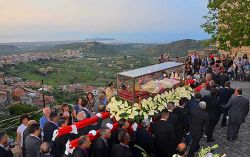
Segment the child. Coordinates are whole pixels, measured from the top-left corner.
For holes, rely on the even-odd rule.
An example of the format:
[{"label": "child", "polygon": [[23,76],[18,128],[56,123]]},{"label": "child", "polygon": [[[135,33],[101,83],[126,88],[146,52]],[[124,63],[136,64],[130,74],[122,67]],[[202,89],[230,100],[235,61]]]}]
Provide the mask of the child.
[{"label": "child", "polygon": [[234,69],[232,64],[228,69],[227,73],[229,77],[229,78],[233,80],[234,76]]},{"label": "child", "polygon": [[241,63],[239,63],[238,67],[239,79],[240,81],[244,81],[245,76],[244,73],[243,67]]},{"label": "child", "polygon": [[199,70],[200,78],[205,78],[206,69],[205,65],[202,65]]},{"label": "child", "polygon": [[196,84],[197,86],[199,84],[200,80],[200,74],[197,73],[199,72],[196,72],[193,77],[194,77]]}]

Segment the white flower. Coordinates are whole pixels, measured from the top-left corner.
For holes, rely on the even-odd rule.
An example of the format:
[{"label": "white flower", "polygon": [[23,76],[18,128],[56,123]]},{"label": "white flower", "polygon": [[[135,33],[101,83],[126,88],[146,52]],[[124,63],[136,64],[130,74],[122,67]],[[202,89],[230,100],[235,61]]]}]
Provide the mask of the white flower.
[{"label": "white flower", "polygon": [[111,115],[110,117],[115,117],[117,121],[118,120],[122,119],[120,118],[130,119],[132,120],[137,117],[142,118],[149,118],[159,111],[161,111],[166,108],[166,103],[169,102],[174,102],[175,106],[179,106],[179,100],[184,97],[191,100],[191,96],[194,95],[192,88],[188,87],[184,86],[186,87],[179,87],[175,89],[173,89],[167,92],[167,91],[161,94],[157,94],[154,98],[150,97],[141,101],[141,106],[137,103],[131,105],[126,101],[117,100],[115,97],[112,97],[110,102],[107,106],[107,110],[109,111]]}]

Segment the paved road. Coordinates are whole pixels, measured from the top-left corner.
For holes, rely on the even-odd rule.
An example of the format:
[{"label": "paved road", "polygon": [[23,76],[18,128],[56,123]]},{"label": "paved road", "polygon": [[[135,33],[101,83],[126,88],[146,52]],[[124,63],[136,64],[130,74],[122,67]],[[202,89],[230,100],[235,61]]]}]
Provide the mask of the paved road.
[{"label": "paved road", "polygon": [[[215,142],[211,143],[209,143],[205,142],[205,138],[202,139],[201,144],[203,146],[210,146],[214,144],[218,144],[219,146],[219,148],[215,151],[221,154],[225,153],[229,156],[227,157],[250,157],[250,113],[249,113],[245,123],[241,125],[239,136],[237,140],[233,142],[230,142],[226,140],[226,135],[227,127],[222,128],[219,124],[221,124],[219,121],[219,123],[216,127],[214,133]],[[234,81],[233,83],[232,81],[232,88],[236,88],[239,87],[243,89],[243,96],[244,96],[249,99],[250,99],[250,82],[238,82]]]}]

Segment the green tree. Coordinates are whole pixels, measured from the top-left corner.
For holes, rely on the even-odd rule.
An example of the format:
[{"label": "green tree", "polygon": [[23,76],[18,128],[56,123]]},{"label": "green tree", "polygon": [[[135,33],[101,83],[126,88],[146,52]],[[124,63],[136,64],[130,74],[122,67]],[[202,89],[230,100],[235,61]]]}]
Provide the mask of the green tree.
[{"label": "green tree", "polygon": [[205,19],[205,23],[201,26],[204,30],[206,32],[211,35],[212,39],[211,42],[216,43],[218,49],[230,51],[233,48],[239,48],[243,46],[250,46],[250,0],[209,0],[207,7],[209,10],[207,14],[203,18]]}]

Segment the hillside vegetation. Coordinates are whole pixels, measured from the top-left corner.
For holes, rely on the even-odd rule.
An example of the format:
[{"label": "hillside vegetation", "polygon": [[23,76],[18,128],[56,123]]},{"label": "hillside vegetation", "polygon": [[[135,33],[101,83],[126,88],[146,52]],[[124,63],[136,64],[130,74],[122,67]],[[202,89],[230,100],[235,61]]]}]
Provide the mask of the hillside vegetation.
[{"label": "hillside vegetation", "polygon": [[187,51],[191,49],[200,50],[205,48],[203,45],[203,41],[199,41],[190,39],[184,39],[186,40],[181,40],[173,42],[166,44],[142,44],[138,43],[118,44],[106,44],[98,42],[93,41],[93,42],[79,42],[74,43],[70,42],[68,43],[66,42],[62,44],[59,42],[39,42],[31,44],[32,43],[15,43],[12,45],[0,45],[0,55],[28,52],[59,52],[67,50],[79,50],[82,52],[92,54],[104,55],[125,54],[141,55],[158,56],[164,53],[168,53],[174,56],[182,56],[186,55]]}]

